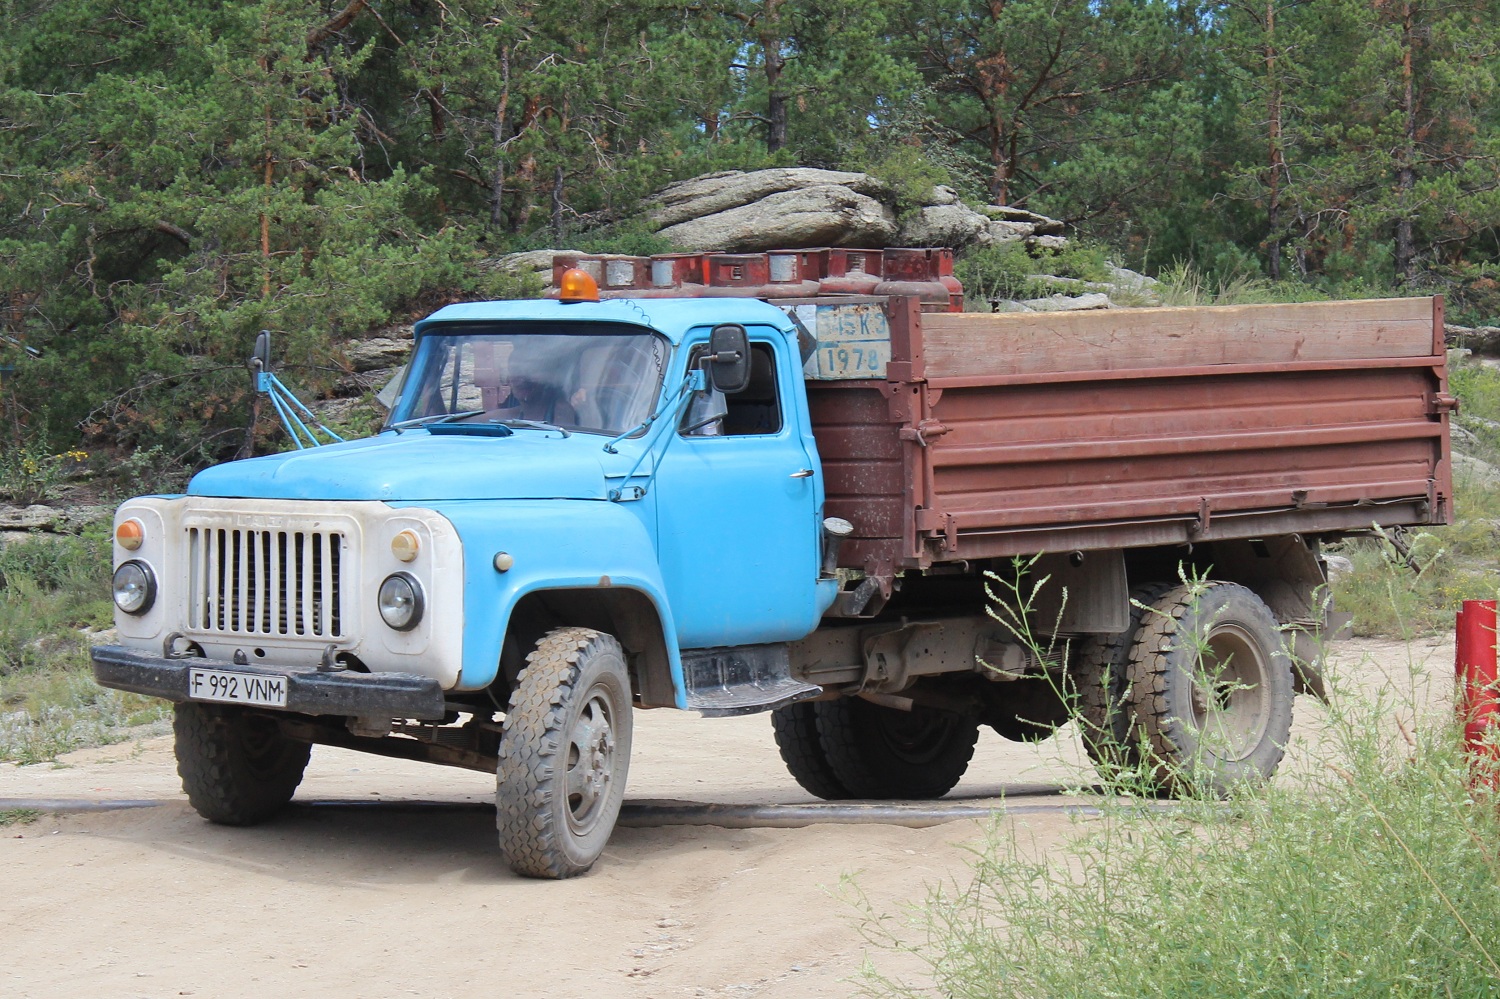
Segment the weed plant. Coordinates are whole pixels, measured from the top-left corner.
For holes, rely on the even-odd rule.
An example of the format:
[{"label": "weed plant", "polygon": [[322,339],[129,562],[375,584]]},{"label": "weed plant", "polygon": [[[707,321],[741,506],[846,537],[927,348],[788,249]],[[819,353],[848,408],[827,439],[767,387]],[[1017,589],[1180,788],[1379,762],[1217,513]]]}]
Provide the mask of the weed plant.
[{"label": "weed plant", "polygon": [[1015,300],[1048,296],[1060,290],[1076,292],[1076,286],[1063,287],[1053,277],[1058,277],[1102,285],[1110,279],[1108,252],[1100,246],[1073,242],[1067,248],[1039,259],[1031,254],[1021,242],[1012,242],[968,252],[955,265],[955,272],[965,288],[970,311],[988,311],[992,299]]},{"label": "weed plant", "polygon": [[[1244,789],[1228,804],[1205,795],[1170,805],[1148,801],[1149,787],[1100,804],[1098,819],[1080,819],[1065,850],[1038,857],[1016,833],[995,825],[973,855],[971,880],[933,887],[924,903],[905,913],[882,913],[860,900],[866,937],[881,950],[905,952],[924,964],[928,981],[916,984],[883,976],[878,957],[862,976],[862,994],[883,997],[1151,997],[1195,999],[1206,996],[1500,996],[1500,801],[1488,790],[1471,791],[1468,765],[1451,718],[1387,692],[1363,697],[1336,674],[1322,737],[1302,777]],[[1391,724],[1397,710],[1422,720],[1415,726]]]}]

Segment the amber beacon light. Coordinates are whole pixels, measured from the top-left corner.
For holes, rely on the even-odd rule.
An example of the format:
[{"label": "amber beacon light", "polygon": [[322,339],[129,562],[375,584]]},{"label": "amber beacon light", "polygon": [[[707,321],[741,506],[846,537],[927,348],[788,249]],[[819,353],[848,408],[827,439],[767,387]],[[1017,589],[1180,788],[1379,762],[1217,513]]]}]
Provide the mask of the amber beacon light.
[{"label": "amber beacon light", "polygon": [[599,302],[599,290],[595,279],[587,272],[578,268],[570,268],[563,273],[559,289],[559,300],[563,303]]}]

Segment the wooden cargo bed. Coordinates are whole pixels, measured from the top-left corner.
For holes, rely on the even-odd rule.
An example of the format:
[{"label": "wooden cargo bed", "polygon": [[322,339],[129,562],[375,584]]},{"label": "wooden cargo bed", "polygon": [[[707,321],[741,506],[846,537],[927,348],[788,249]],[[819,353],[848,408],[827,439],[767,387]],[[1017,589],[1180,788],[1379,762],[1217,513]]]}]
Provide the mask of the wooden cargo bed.
[{"label": "wooden cargo bed", "polygon": [[886,380],[808,381],[814,428],[826,475],[827,511],[856,525],[843,563],[877,573],[938,562],[1054,551],[1120,548],[1297,533],[1328,534],[1385,526],[1447,523],[1451,517],[1451,473],[1447,429],[1452,400],[1447,394],[1441,300],[1424,298],[1282,305],[1037,314],[921,314],[909,299],[889,303],[891,355]]}]

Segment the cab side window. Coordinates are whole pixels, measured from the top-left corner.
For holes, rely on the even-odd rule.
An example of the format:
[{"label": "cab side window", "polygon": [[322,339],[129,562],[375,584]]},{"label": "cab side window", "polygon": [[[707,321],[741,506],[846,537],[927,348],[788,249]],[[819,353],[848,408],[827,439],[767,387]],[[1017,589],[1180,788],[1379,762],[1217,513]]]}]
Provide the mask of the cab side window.
[{"label": "cab side window", "polygon": [[[778,433],[783,427],[774,349],[769,343],[751,343],[751,372],[748,385],[743,391],[724,397],[721,405],[705,399],[703,405],[690,406],[681,426],[682,431],[697,436],[727,436],[766,435]],[[707,345],[695,347],[690,357],[690,364],[696,366],[707,351]],[[702,420],[722,411],[722,417],[705,425]]]}]

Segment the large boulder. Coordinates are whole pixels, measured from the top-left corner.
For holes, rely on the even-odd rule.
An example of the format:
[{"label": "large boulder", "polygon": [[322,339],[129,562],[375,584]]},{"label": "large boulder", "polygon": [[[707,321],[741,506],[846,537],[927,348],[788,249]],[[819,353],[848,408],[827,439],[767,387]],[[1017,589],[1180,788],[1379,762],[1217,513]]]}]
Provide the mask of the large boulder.
[{"label": "large boulder", "polygon": [[[684,251],[722,250],[732,252],[754,252],[772,249],[826,246],[879,248],[891,245],[898,229],[894,213],[886,204],[841,184],[821,184],[816,186],[774,192],[755,201],[662,227],[657,233]],[[760,171],[783,173],[828,173],[824,171]]]},{"label": "large boulder", "polygon": [[1490,356],[1500,353],[1500,327],[1491,326],[1465,327],[1447,324],[1445,330],[1448,346],[1469,349],[1475,353]]},{"label": "large boulder", "polygon": [[1075,296],[1056,294],[1043,298],[1025,300],[1022,304],[1031,312],[1081,311],[1114,308],[1114,304],[1107,295],[1100,293],[1088,293]]},{"label": "large boulder", "polygon": [[543,287],[551,284],[554,255],[578,252],[564,249],[542,249],[507,254],[481,262],[480,266],[520,279],[531,277],[538,279]]},{"label": "large boulder", "polygon": [[901,222],[898,233],[899,245],[913,247],[942,247],[963,248],[975,243],[988,243],[991,219],[955,201],[954,203],[923,207]]},{"label": "large boulder", "polygon": [[412,349],[412,333],[410,327],[405,327],[405,338],[388,336],[352,341],[344,344],[343,351],[350,370],[357,373],[369,372],[393,367],[405,363]]},{"label": "large boulder", "polygon": [[985,235],[980,241],[989,245],[1020,241],[1034,235],[1035,227],[1029,223],[1007,220],[990,220],[987,225]]},{"label": "large boulder", "polygon": [[1453,477],[1457,484],[1491,489],[1500,486],[1500,468],[1478,458],[1458,453],[1454,453],[1451,457]]},{"label": "large boulder", "polygon": [[1066,224],[1058,220],[1027,210],[1015,207],[991,204],[983,206],[980,211],[990,218],[999,221],[1022,223],[1030,226],[1032,231],[1027,234],[1062,236],[1066,231]]},{"label": "large boulder", "polygon": [[755,203],[776,194],[835,185],[877,201],[888,204],[893,197],[888,186],[867,174],[806,168],[783,168],[752,171],[728,171],[709,174],[670,184],[647,199],[655,204],[646,217],[653,227],[663,229]]}]

